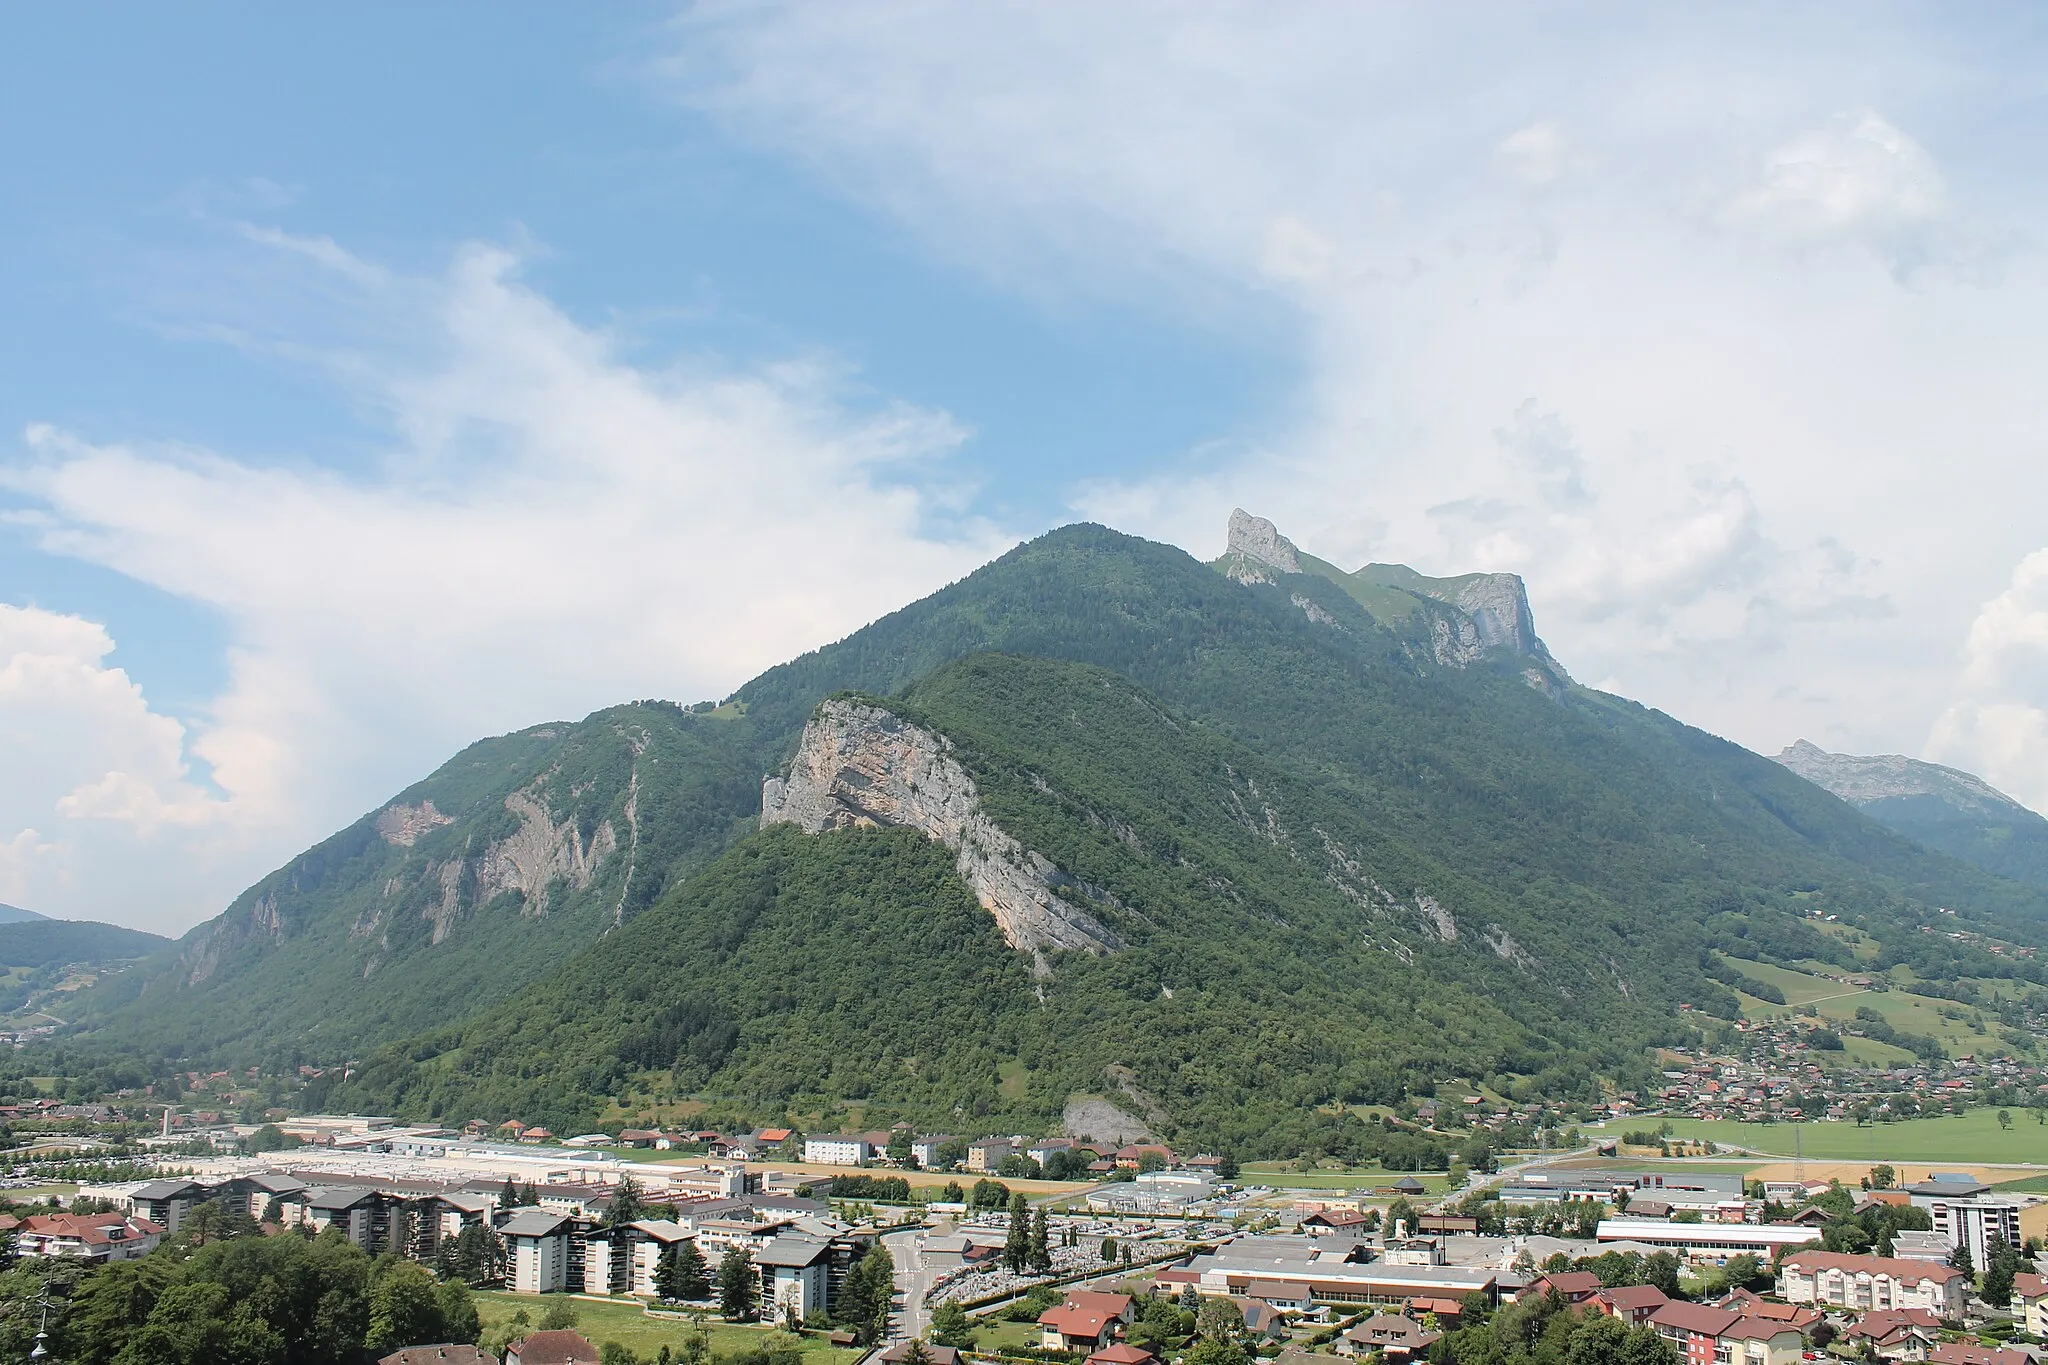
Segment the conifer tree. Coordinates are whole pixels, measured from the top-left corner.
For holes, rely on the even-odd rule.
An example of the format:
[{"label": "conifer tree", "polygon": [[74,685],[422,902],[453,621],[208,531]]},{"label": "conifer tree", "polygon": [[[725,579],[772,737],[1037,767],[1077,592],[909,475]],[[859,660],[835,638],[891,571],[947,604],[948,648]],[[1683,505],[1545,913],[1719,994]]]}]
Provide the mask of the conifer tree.
[{"label": "conifer tree", "polygon": [[735,1322],[751,1320],[757,1311],[759,1292],[756,1273],[750,1255],[745,1248],[736,1246],[727,1252],[720,1264],[717,1276],[717,1287],[721,1314],[729,1321]]},{"label": "conifer tree", "polygon": [[1013,1274],[1025,1273],[1030,1257],[1030,1212],[1023,1194],[1019,1192],[1012,1195],[1009,1205],[1009,1224],[1003,1256],[1004,1265]]},{"label": "conifer tree", "polygon": [[1052,1265],[1049,1242],[1049,1220],[1047,1210],[1041,1205],[1035,1212],[1032,1222],[1028,1252],[1029,1267],[1033,1272],[1042,1274],[1051,1271]]}]

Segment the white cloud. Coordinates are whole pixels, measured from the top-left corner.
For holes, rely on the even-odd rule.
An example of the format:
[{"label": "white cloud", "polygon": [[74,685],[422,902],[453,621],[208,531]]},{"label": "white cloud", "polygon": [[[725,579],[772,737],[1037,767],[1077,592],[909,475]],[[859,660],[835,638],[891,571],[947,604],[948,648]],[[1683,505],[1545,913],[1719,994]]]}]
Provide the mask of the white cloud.
[{"label": "white cloud", "polygon": [[1873,231],[1888,232],[1933,221],[1946,211],[1945,181],[1932,157],[1913,139],[1869,108],[1839,113],[1824,126],[1797,135],[1769,155],[1759,181],[1734,195],[1729,205],[1730,216],[1794,238],[1822,238]]},{"label": "white cloud", "polygon": [[9,777],[0,787],[0,900],[47,912],[98,903],[101,898],[161,894],[166,876],[176,883],[182,868],[141,868],[123,856],[177,838],[188,844],[189,861],[210,861],[236,814],[192,778],[184,752],[185,731],[178,721],[152,711],[140,687],[120,668],[107,665],[115,644],[101,625],[78,617],[0,603],[0,767]]},{"label": "white cloud", "polygon": [[1572,146],[1563,129],[1553,122],[1538,122],[1516,130],[1503,139],[1496,150],[1500,162],[1511,176],[1529,186],[1542,187],[1552,185],[1580,166],[1582,158]]},{"label": "white cloud", "polygon": [[2048,207],[1981,146],[1977,123],[2022,118],[1982,66],[2025,63],[1927,15],[1812,6],[1796,13],[1213,5],[1077,11],[998,3],[958,7],[899,3],[699,9],[685,26],[692,65],[663,67],[674,91],[745,137],[802,158],[951,257],[1006,283],[1150,305],[1171,325],[1230,326],[1228,298],[1285,299],[1296,311],[1308,368],[1289,420],[1242,443],[1242,456],[1135,481],[1099,477],[1074,492],[1077,510],[1212,555],[1232,504],[1273,516],[1305,547],[1341,563],[1400,558],[1426,571],[1519,570],[1530,580],[1539,625],[1567,666],[1767,752],[1800,734],[1851,751],[1912,749],[1949,695],[1968,604],[1993,592],[2048,511],[2047,425],[2033,396],[2048,365],[2048,274],[1999,227]]},{"label": "white cloud", "polygon": [[1935,758],[1970,770],[2037,809],[2048,809],[2048,548],[2031,553],[2016,566],[2007,590],[1982,605],[1970,627],[1965,650],[1965,665],[1953,703],[1937,718],[1928,746]]},{"label": "white cloud", "polygon": [[[690,700],[723,694],[757,670],[833,638],[959,575],[1010,543],[986,524],[947,518],[943,499],[917,490],[962,434],[943,413],[851,402],[830,367],[798,362],[743,374],[700,363],[656,371],[623,361],[609,337],[579,325],[517,279],[515,259],[495,247],[464,250],[444,278],[405,279],[326,243],[267,235],[268,267],[351,312],[345,342],[274,338],[242,318],[234,331],[249,344],[296,348],[389,417],[398,437],[367,472],[342,473],[301,462],[256,463],[202,451],[96,441],[44,427],[28,434],[32,460],[0,478],[39,502],[42,547],[103,565],[214,610],[232,637],[229,684],[190,737],[146,709],[123,675],[89,665],[111,646],[102,633],[69,644],[70,693],[129,699],[140,760],[93,759],[90,773],[64,777],[63,802],[0,832],[117,820],[143,834],[207,817],[247,831],[241,851],[160,905],[59,890],[45,908],[179,927],[216,911],[253,876],[423,774],[430,761],[479,736],[644,695]],[[201,801],[178,780],[188,756],[207,768],[220,795]],[[23,759],[36,773],[66,771],[68,743]]]}]

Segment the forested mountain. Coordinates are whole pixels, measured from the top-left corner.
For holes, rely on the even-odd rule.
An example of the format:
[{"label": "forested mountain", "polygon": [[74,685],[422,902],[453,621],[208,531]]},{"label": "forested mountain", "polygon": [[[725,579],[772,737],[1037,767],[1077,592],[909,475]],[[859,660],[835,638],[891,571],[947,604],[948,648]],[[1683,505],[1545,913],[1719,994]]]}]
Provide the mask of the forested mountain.
[{"label": "forested mountain", "polygon": [[1968,772],[1897,755],[1859,756],[1831,753],[1801,739],[1775,756],[1777,761],[1858,808],[1867,815],[1924,844],[2011,879],[2048,889],[2048,820]]},{"label": "forested mountain", "polygon": [[46,917],[22,908],[0,903],[0,924],[8,924],[44,920]]},{"label": "forested mountain", "polygon": [[103,1027],[248,1055],[263,1041],[367,1061],[336,1102],[458,1119],[512,1114],[581,1126],[622,1090],[704,1098],[738,1111],[827,1117],[847,1100],[956,1125],[1046,1123],[1073,1093],[1110,1092],[1166,1130],[1263,1148],[1285,1125],[1342,1123],[1321,1110],[1469,1075],[1521,1093],[1579,1094],[1650,1071],[1649,1045],[1737,1007],[1719,957],[1851,961],[1872,948],[1927,975],[2010,976],[2040,967],[1920,930],[1938,904],[1987,937],[2043,942],[2048,897],[1919,847],[1770,761],[1626,701],[1572,685],[1538,640],[1517,579],[1290,571],[1277,532],[1249,517],[1222,566],[1091,525],[1058,530],[839,642],[765,673],[712,712],[644,704],[485,743],[249,892],[129,999],[103,1001]]},{"label": "forested mountain", "polygon": [[726,744],[724,719],[648,701],[604,710],[580,722],[544,725],[472,745],[427,778],[247,889],[223,915],[197,928],[143,969],[108,982],[85,999],[86,1021],[111,1038],[143,1041],[173,1057],[229,1055],[245,1061],[345,1057],[351,1050],[459,1018],[543,973],[637,913],[727,839],[758,793],[758,770]]},{"label": "forested mountain", "polygon": [[37,915],[19,920],[0,922],[0,1012],[12,1012],[32,1004],[54,1009],[52,994],[67,995],[93,983],[105,972],[121,970],[166,948],[169,941],[158,935],[100,922],[52,920]]}]

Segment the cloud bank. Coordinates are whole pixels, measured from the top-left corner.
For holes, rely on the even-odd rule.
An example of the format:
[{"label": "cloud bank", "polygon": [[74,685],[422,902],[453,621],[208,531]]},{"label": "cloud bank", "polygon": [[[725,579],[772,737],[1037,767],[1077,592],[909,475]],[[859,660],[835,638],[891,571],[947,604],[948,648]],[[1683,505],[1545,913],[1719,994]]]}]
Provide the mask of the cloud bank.
[{"label": "cloud bank", "polygon": [[[699,363],[659,370],[628,363],[611,337],[577,323],[519,281],[514,257],[492,246],[466,248],[440,278],[399,277],[330,243],[254,233],[265,264],[349,315],[302,355],[386,417],[394,439],[354,473],[297,460],[253,462],[206,451],[104,443],[45,427],[28,433],[30,459],[3,478],[38,507],[31,521],[43,549],[102,565],[218,612],[232,641],[229,685],[191,729],[150,711],[138,687],[103,661],[115,643],[92,621],[0,606],[0,687],[8,704],[0,766],[35,779],[12,787],[0,814],[0,897],[52,912],[180,928],[211,914],[277,858],[343,824],[473,738],[646,695],[688,700],[722,695],[757,670],[837,636],[965,572],[1011,543],[987,525],[955,515],[937,467],[962,434],[945,414],[855,399],[829,367],[801,362],[743,374]],[[273,345],[243,317],[229,330],[243,345]]]},{"label": "cloud bank", "polygon": [[[2048,206],[2014,158],[2040,130],[2014,100],[2040,70],[2040,34],[1909,6],[1679,10],[1227,4],[1069,8],[887,0],[864,5],[693,8],[657,79],[740,137],[791,156],[970,269],[1030,297],[1061,294],[1153,309],[1168,325],[1231,326],[1232,308],[1288,307],[1311,356],[1295,418],[1225,459],[1199,453],[1161,477],[1104,476],[1074,491],[1078,511],[1213,554],[1234,503],[1271,515],[1305,547],[1342,564],[1399,559],[1431,573],[1510,569],[1528,577],[1543,633],[1574,673],[1769,752],[1798,735],[1847,751],[1942,751],[1952,762],[2013,774],[2035,740],[1995,706],[2048,707],[2038,676],[1978,682],[1988,626],[1969,617],[2043,541],[2048,423],[2034,395],[2048,364],[2048,275],[2022,226]],[[1939,719],[1966,694],[1978,723]],[[2048,787],[2006,778],[2040,802]]]}]

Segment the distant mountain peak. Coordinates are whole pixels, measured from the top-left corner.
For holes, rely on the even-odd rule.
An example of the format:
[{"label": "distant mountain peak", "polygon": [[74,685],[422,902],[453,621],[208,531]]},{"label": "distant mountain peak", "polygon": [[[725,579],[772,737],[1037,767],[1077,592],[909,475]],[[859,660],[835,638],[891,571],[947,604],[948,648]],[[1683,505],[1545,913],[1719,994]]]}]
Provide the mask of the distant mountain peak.
[{"label": "distant mountain peak", "polygon": [[1522,655],[1541,665],[1531,683],[1548,692],[1569,680],[1536,633],[1525,584],[1519,575],[1511,573],[1477,573],[1434,579],[1401,564],[1369,564],[1351,573],[1303,552],[1269,520],[1237,508],[1229,519],[1226,553],[1215,565],[1229,578],[1245,584],[1278,583],[1282,574],[1308,574],[1334,581],[1384,625],[1395,626],[1413,616],[1420,601],[1437,602],[1456,610],[1447,617],[1440,612],[1433,623],[1433,651],[1439,663],[1462,666],[1496,650]]},{"label": "distant mountain peak", "polygon": [[1271,575],[1259,572],[1261,568],[1299,574],[1302,570],[1298,549],[1270,520],[1252,515],[1239,508],[1234,509],[1229,520],[1226,556],[1232,561],[1226,570],[1229,576],[1245,582],[1271,582]]},{"label": "distant mountain peak", "polygon": [[1968,772],[1895,754],[1862,756],[1829,752],[1802,738],[1775,755],[1775,761],[1852,804],[1861,806],[1881,801],[1930,796],[1961,811],[2007,815],[2034,815],[2025,805]]}]

